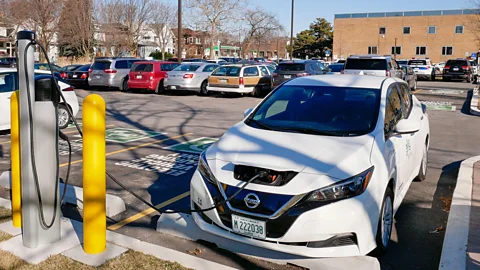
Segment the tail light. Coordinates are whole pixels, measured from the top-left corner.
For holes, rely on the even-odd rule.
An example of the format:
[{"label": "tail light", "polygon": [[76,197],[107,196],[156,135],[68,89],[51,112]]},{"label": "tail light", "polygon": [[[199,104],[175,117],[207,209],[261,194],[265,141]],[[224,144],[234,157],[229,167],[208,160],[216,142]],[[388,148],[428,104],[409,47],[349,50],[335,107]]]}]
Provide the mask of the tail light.
[{"label": "tail light", "polygon": [[244,78],[242,77],[239,78],[239,83],[240,85],[244,85]]},{"label": "tail light", "polygon": [[117,73],[117,70],[107,69],[106,70],[105,68],[104,73],[110,74],[114,74]]},{"label": "tail light", "polygon": [[295,75],[298,77],[310,76],[310,74],[308,73],[300,73]]},{"label": "tail light", "polygon": [[467,70],[468,70],[468,66],[462,66],[462,69]]},{"label": "tail light", "polygon": [[90,69],[89,68],[88,73],[92,73],[92,69]]},{"label": "tail light", "polygon": [[62,91],[66,92],[70,91],[74,91],[74,87],[73,86],[69,86],[71,87],[68,87],[62,90]]},{"label": "tail light", "polygon": [[154,77],[152,76],[149,77],[150,80],[154,80]]},{"label": "tail light", "polygon": [[444,66],[444,69],[450,69],[450,66]]},{"label": "tail light", "polygon": [[67,77],[67,73],[63,72],[61,73],[60,74],[61,79],[62,78],[66,78]]},{"label": "tail light", "polygon": [[86,79],[87,77],[87,73],[81,73],[83,74],[79,77],[82,79]]},{"label": "tail light", "polygon": [[388,69],[386,72],[386,76],[389,77],[391,77],[391,73]]},{"label": "tail light", "polygon": [[194,74],[184,74],[183,78],[186,79],[192,79],[194,76]]}]

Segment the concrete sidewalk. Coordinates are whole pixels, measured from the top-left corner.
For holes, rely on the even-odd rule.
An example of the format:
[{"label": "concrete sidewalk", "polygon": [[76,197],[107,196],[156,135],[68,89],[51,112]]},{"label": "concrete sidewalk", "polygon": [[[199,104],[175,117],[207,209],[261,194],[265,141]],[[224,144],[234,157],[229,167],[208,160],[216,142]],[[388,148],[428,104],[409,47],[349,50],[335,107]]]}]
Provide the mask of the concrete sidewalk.
[{"label": "concrete sidewalk", "polygon": [[474,164],[473,169],[473,185],[472,190],[471,209],[469,225],[469,229],[467,251],[467,262],[466,269],[480,269],[480,160]]}]

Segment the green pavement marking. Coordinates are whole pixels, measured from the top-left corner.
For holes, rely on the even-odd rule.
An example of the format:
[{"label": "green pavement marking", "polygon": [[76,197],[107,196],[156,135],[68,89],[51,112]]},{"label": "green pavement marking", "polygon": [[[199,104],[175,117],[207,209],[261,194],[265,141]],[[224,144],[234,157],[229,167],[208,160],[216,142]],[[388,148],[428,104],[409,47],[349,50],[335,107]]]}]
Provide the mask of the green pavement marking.
[{"label": "green pavement marking", "polygon": [[[76,127],[74,123],[70,123],[67,127],[68,128],[72,128]],[[82,123],[78,123],[79,126],[82,126]]]},{"label": "green pavement marking", "polygon": [[426,105],[428,110],[435,110],[450,111],[454,111],[456,110],[456,106],[444,105]]},{"label": "green pavement marking", "polygon": [[165,135],[166,133],[157,132],[140,130],[138,129],[119,128],[116,128],[112,129],[107,129],[106,132],[106,141],[118,143],[126,143],[135,141],[147,138],[155,137],[159,135]]},{"label": "green pavement marking", "polygon": [[217,138],[202,137],[196,139],[181,143],[176,144],[171,146],[165,147],[162,149],[169,150],[179,152],[183,152],[190,153],[199,154],[205,150],[219,139]]}]

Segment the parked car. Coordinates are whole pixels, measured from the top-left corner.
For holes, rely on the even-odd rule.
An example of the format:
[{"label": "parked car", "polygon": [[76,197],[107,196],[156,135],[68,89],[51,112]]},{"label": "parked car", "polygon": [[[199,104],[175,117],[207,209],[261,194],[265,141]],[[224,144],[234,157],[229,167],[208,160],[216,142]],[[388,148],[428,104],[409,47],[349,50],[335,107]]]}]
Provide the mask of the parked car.
[{"label": "parked car", "polygon": [[409,87],[412,91],[415,91],[417,88],[417,75],[414,71],[412,67],[408,66],[402,66],[403,71],[404,75],[404,78],[401,78],[405,81],[406,81]]},{"label": "parked car", "polygon": [[397,64],[401,67],[409,65],[408,64],[408,60],[406,59],[396,59]]},{"label": "parked car", "polygon": [[66,72],[63,72],[64,76],[62,76],[69,84],[77,88],[87,89],[89,88],[88,79],[89,75],[89,71],[91,66],[90,64],[87,64]]},{"label": "parked car", "polygon": [[417,75],[417,78],[425,79],[431,81],[435,80],[435,72],[434,67],[430,60],[428,59],[413,59],[408,61],[408,66],[412,67],[412,68]]},{"label": "parked car", "polygon": [[140,90],[144,90],[155,91],[158,95],[164,91],[164,86],[166,78],[168,77],[167,72],[171,71],[180,65],[179,63],[175,62],[153,61],[138,61],[133,64],[130,71],[128,75],[127,86],[123,86],[124,91],[129,90],[135,91]]},{"label": "parked car", "polygon": [[261,97],[272,89],[272,75],[269,70],[265,65],[239,64],[230,64],[221,66],[214,71],[208,79],[207,91],[212,91],[230,93],[241,93],[245,94],[249,93],[257,97]]},{"label": "parked car", "polygon": [[122,91],[126,90],[128,78],[128,74],[133,64],[142,60],[135,58],[127,58],[105,57],[96,58],[90,69],[89,73],[88,82],[91,87],[104,87],[117,88]]},{"label": "parked car", "polygon": [[65,72],[72,71],[78,68],[84,66],[80,64],[71,64],[73,65],[68,65],[60,68],[60,71]]},{"label": "parked car", "polygon": [[379,76],[384,77],[394,77],[402,79],[404,75],[402,70],[395,60],[391,56],[369,55],[353,55],[348,57],[344,68],[344,74],[367,75]]},{"label": "parked car", "polygon": [[394,216],[408,190],[413,179],[424,180],[427,172],[427,154],[430,139],[429,120],[425,108],[416,97],[411,95],[407,84],[400,79],[370,76],[331,75],[304,77],[289,81],[277,88],[254,109],[245,111],[245,119],[232,127],[215,143],[200,155],[198,167],[190,182],[191,210],[207,209],[231,197],[229,201],[210,211],[192,213],[193,219],[200,229],[206,232],[246,244],[306,257],[330,257],[363,256],[376,249],[378,254],[385,253],[390,243]]},{"label": "parked car", "polygon": [[346,60],[344,59],[340,59],[342,60],[337,60],[335,63],[345,64]]},{"label": "parked car", "polygon": [[206,59],[198,58],[186,58],[188,59],[184,59],[183,58],[182,63],[191,63],[196,62],[194,63],[201,62],[206,62]]},{"label": "parked car", "polygon": [[242,60],[242,58],[236,57],[221,57],[218,59],[224,60],[229,63],[235,63]]},{"label": "parked car", "polygon": [[334,64],[330,64],[328,67],[329,71],[328,74],[341,74],[341,72],[342,72],[344,68],[344,64],[340,64],[336,63]]},{"label": "parked car", "polygon": [[16,67],[16,57],[1,57],[0,60],[0,67]]},{"label": "parked car", "polygon": [[273,86],[275,87],[279,85],[284,82],[294,78],[313,75],[322,75],[328,73],[327,68],[322,64],[315,60],[297,60],[293,61],[284,61],[279,64],[276,69],[273,75]]},{"label": "parked car", "polygon": [[220,65],[228,64],[228,62],[222,59],[218,59],[214,60],[206,60],[206,63],[212,63]]},{"label": "parked car", "polygon": [[475,82],[476,81],[479,73],[479,68],[477,62],[473,60],[469,60],[469,62],[473,70],[474,78]]},{"label": "parked car", "polygon": [[467,82],[472,82],[474,78],[474,72],[472,67],[471,66],[469,61],[465,59],[451,59],[447,61],[443,70],[443,78],[441,78],[445,81],[449,81],[453,79],[459,79],[464,80]]},{"label": "parked car", "polygon": [[434,65],[435,73],[437,75],[441,75],[443,74],[443,70],[445,65],[445,62],[442,62],[438,63]]},{"label": "parked car", "polygon": [[208,63],[185,63],[168,72],[168,78],[165,79],[165,91],[174,90],[185,90],[197,92],[200,95],[207,95],[208,91],[207,88],[209,75],[219,66],[218,64]]},{"label": "parked car", "polygon": [[[19,89],[18,82],[18,74],[16,68],[1,68],[0,71],[0,130],[6,130],[10,129],[10,98],[13,92]],[[68,114],[66,106],[70,107],[75,117],[79,110],[79,103],[73,87],[60,78],[58,73],[55,75],[58,81],[58,83],[67,102],[67,105],[61,100],[58,107],[58,126],[62,129],[67,127],[71,120]],[[47,75],[51,74],[50,71],[42,70],[35,70],[34,72],[35,76]]]},{"label": "parked car", "polygon": [[[50,69],[50,67],[48,63],[35,63],[34,65],[34,69],[42,70],[46,70],[49,71]],[[53,64],[51,64],[52,67],[54,72],[62,73],[62,68],[60,66]]]}]

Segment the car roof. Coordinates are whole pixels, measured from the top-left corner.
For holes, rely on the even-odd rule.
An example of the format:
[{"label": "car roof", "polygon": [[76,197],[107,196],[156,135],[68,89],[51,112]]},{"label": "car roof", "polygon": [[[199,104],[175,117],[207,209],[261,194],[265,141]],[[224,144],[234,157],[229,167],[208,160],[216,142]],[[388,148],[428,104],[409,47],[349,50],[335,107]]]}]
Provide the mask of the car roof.
[{"label": "car roof", "polygon": [[362,58],[369,59],[384,59],[391,58],[391,56],[385,56],[373,54],[368,54],[364,55],[351,55],[347,58],[351,58],[362,59]]},{"label": "car roof", "polygon": [[392,82],[390,83],[401,81],[393,78],[376,76],[360,75],[351,75],[341,74],[337,75],[331,74],[333,75],[327,75],[309,76],[297,78],[289,81],[284,84],[287,85],[307,85],[318,86],[341,87],[368,88],[371,89],[380,89],[385,82]]}]

